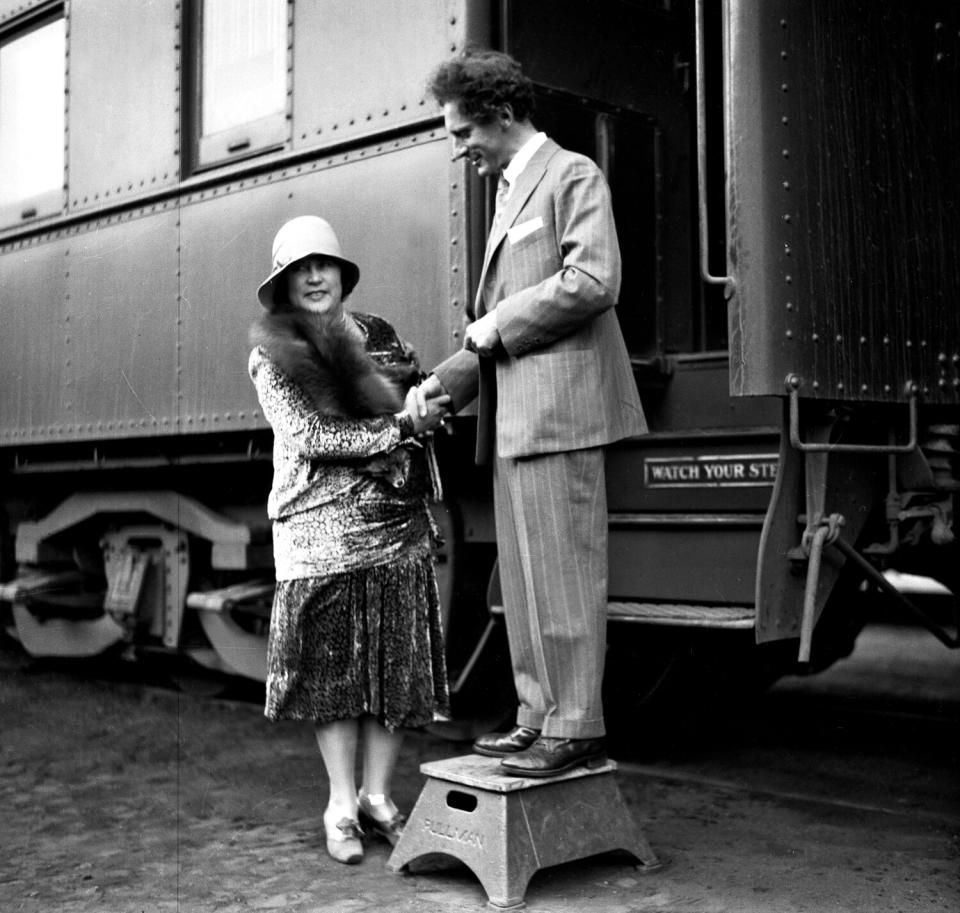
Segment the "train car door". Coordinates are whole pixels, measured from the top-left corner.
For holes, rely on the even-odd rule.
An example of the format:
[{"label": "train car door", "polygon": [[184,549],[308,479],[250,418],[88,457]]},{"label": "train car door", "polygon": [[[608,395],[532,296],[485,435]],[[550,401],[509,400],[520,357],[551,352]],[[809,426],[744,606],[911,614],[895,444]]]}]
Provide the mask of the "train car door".
[{"label": "train car door", "polygon": [[954,173],[960,130],[957,103],[957,7],[949,2],[852,2],[848,0],[730,0],[725,5],[727,205],[730,305],[731,393],[737,397],[779,397],[783,406],[779,480],[765,524],[757,580],[758,638],[762,641],[801,636],[801,659],[845,559],[837,550],[824,552],[818,580],[811,569],[818,534],[872,551],[895,551],[896,543],[879,544],[868,522],[886,509],[897,521],[899,457],[919,456],[926,430],[956,414],[960,341],[960,260],[960,192]]}]

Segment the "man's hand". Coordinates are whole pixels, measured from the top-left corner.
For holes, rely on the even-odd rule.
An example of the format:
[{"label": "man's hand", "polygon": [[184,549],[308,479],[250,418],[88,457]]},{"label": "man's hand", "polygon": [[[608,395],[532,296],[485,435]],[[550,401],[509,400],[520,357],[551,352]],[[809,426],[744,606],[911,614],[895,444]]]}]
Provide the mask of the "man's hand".
[{"label": "man's hand", "polygon": [[473,351],[482,356],[491,356],[500,342],[500,335],[497,328],[495,311],[490,311],[467,327],[465,333],[464,347],[470,351]]}]

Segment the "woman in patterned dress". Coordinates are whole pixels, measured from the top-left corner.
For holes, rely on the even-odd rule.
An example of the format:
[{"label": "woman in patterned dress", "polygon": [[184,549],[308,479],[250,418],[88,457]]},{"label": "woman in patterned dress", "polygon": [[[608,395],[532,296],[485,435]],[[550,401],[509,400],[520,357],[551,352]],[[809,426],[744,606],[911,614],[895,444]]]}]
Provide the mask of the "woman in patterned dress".
[{"label": "woman in patterned dress", "polygon": [[[335,860],[352,864],[362,859],[361,822],[395,844],[404,821],[390,797],[390,779],[402,744],[402,729],[423,725],[450,713],[439,606],[433,559],[435,529],[427,505],[432,488],[429,455],[420,436],[441,424],[449,396],[431,401],[425,417],[419,414],[415,399],[403,399],[420,374],[414,357],[383,318],[346,311],[343,303],[359,280],[358,266],[343,256],[333,228],[318,216],[301,216],[285,224],[274,239],[272,272],[257,292],[265,311],[252,327],[249,368],[264,414],[274,430],[274,477],[267,507],[272,522],[277,584],[269,633],[265,715],[271,719],[311,720],[331,788],[323,819],[328,851]],[[357,791],[354,761],[360,753],[363,781]]]}]

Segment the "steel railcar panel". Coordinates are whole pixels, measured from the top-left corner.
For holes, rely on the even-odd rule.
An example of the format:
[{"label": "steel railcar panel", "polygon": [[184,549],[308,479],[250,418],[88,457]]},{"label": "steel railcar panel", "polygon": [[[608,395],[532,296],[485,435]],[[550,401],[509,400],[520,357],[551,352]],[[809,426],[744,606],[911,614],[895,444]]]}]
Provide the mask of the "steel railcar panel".
[{"label": "steel railcar panel", "polygon": [[956,151],[960,146],[960,65],[958,61],[960,11],[953,2],[890,2],[730,0],[728,26],[730,271],[736,285],[730,313],[733,394],[784,394],[787,374],[799,378],[801,396],[882,402],[906,399],[907,384],[916,383],[925,402],[957,403],[960,350],[960,186],[955,177]]},{"label": "steel railcar panel", "polygon": [[49,3],[49,0],[0,0],[0,27],[8,21],[22,16],[43,7]]},{"label": "steel railcar panel", "polygon": [[433,67],[463,42],[465,23],[462,3],[455,0],[419,0],[401,3],[357,3],[352,0],[327,0],[323,3],[297,3],[294,15],[294,66],[298,90],[294,96],[294,148],[325,144],[413,122],[434,111],[434,103],[425,97],[426,80]]},{"label": "steel railcar panel", "polygon": [[17,323],[18,332],[8,335],[11,350],[2,352],[3,413],[0,441],[7,443],[55,442],[171,433],[176,430],[177,404],[176,394],[177,216],[173,207],[166,211],[102,221],[76,232],[45,237],[30,245],[12,245],[0,255],[0,274],[3,278],[5,319]]},{"label": "steel railcar panel", "polygon": [[183,289],[179,318],[181,322],[181,413],[184,431],[236,430],[263,426],[252,384],[247,377],[247,329],[260,310],[255,291],[270,271],[270,251],[274,233],[285,220],[301,214],[320,214],[336,228],[345,255],[359,263],[361,280],[346,306],[352,309],[376,313],[391,321],[416,348],[426,369],[451,352],[454,314],[451,304],[451,246],[447,175],[449,149],[439,129],[405,141],[390,142],[388,152],[378,147],[335,159],[295,168],[231,193],[229,188],[182,207],[181,246]]},{"label": "steel railcar panel", "polygon": [[65,372],[70,333],[70,305],[67,294],[68,241],[59,239],[48,243],[13,245],[0,251],[0,300],[2,304],[3,330],[0,339],[0,443],[9,444],[37,440],[55,440],[64,419]]},{"label": "steel railcar panel", "polygon": [[754,598],[754,577],[761,518],[757,517],[753,523],[724,524],[721,517],[715,525],[705,523],[697,527],[684,526],[679,519],[659,525],[651,522],[637,529],[621,528],[612,522],[609,536],[609,566],[608,589],[611,600],[625,599],[652,602],[691,602],[722,605],[752,605]]},{"label": "steel railcar panel", "polygon": [[740,399],[730,397],[727,389],[729,369],[729,360],[725,353],[706,353],[673,357],[669,365],[669,380],[658,387],[641,387],[641,394],[650,432],[687,433],[698,434],[708,430],[727,430],[733,433],[746,429],[778,428],[780,419],[779,404],[769,399]]},{"label": "steel railcar panel", "polygon": [[181,352],[180,388],[183,428],[186,433],[255,427],[258,423],[258,402],[246,371],[248,351],[247,331],[260,306],[255,295],[258,285],[269,273],[271,244],[275,231],[285,219],[291,193],[298,200],[298,180],[264,179],[256,186],[241,184],[219,188],[216,194],[184,206],[181,213],[182,245]]},{"label": "steel railcar panel", "polygon": [[68,371],[72,405],[64,414],[64,436],[73,439],[167,434],[177,430],[177,329],[178,287],[177,264],[178,218],[175,207],[163,211],[100,223],[95,230],[79,233],[71,240],[69,285],[71,322],[71,356]]},{"label": "steel railcar panel", "polygon": [[149,3],[131,3],[126,0],[73,0],[68,6],[69,66],[68,70],[69,208],[73,211],[102,206],[177,183],[180,176],[180,3],[175,0],[155,0]]}]

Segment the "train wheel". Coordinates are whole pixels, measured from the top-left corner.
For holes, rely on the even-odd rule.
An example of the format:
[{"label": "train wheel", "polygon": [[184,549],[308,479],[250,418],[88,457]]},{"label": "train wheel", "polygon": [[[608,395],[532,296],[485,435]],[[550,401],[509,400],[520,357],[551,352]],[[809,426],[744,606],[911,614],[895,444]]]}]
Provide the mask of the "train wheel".
[{"label": "train wheel", "polygon": [[94,619],[71,620],[54,617],[40,621],[26,606],[15,602],[12,608],[16,637],[26,652],[34,657],[94,657],[125,640],[126,630],[105,613]]},{"label": "train wheel", "polygon": [[[267,639],[265,634],[251,633],[239,624],[228,608],[218,612],[210,611],[200,611],[199,616],[203,631],[208,638],[222,670],[230,674],[238,675],[260,682],[265,682],[267,677]],[[207,665],[200,654],[194,657],[203,665]]]}]

